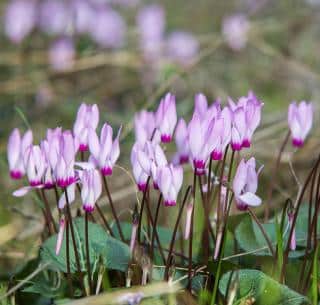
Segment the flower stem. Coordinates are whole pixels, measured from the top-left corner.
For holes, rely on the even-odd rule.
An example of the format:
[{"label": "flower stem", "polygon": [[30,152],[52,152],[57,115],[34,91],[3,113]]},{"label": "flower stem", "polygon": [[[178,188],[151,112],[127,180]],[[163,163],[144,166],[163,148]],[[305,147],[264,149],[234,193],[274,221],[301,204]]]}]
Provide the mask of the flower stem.
[{"label": "flower stem", "polygon": [[74,293],[74,292],[71,275],[70,261],[70,257],[69,240],[69,222],[67,218],[66,220],[66,259],[67,273],[67,277],[69,289],[69,293],[71,298],[73,297]]},{"label": "flower stem", "polygon": [[103,175],[102,174],[104,186],[106,191],[107,195],[109,201],[113,216],[114,216],[116,223],[120,236],[121,239],[124,243],[125,239],[120,225],[120,222],[115,209],[112,199],[107,182],[106,177]]},{"label": "flower stem", "polygon": [[66,211],[65,215],[68,223],[70,227],[71,235],[73,246],[75,257],[77,268],[77,270],[79,274],[80,280],[80,284],[84,294],[85,296],[86,292],[85,287],[84,288],[83,276],[81,268],[79,254],[77,248],[73,224],[72,218],[69,201],[67,190],[65,188],[66,206]]},{"label": "flower stem", "polygon": [[155,216],[153,227],[152,235],[151,240],[151,252],[150,256],[151,258],[151,262],[153,262],[154,256],[154,242],[157,229],[157,225],[159,213],[160,207],[162,200],[162,193],[160,193],[157,205]]},{"label": "flower stem", "polygon": [[169,268],[170,258],[173,252],[174,242],[175,244],[176,235],[178,228],[182,215],[183,210],[189,195],[190,189],[191,191],[191,186],[189,186],[186,191],[185,194],[181,207],[179,211],[177,219],[175,225],[170,243],[169,251],[168,253],[166,265],[165,274],[165,279],[168,280],[168,274]]},{"label": "flower stem", "polygon": [[114,235],[111,228],[100,207],[96,201],[95,207],[97,208],[98,213],[100,216],[106,228],[110,235],[114,237]]},{"label": "flower stem", "polygon": [[283,265],[281,270],[280,281],[283,282],[285,277],[286,267],[287,262],[290,249],[290,242],[294,231],[299,209],[301,205],[304,194],[310,181],[312,177],[312,176],[317,169],[320,163],[320,154],[314,166],[310,172],[304,184],[297,200],[297,206],[296,206],[291,228],[290,229],[288,240],[285,250],[284,255]]},{"label": "flower stem", "polygon": [[88,212],[85,212],[85,238],[86,254],[87,270],[89,286],[89,294],[91,295],[93,291],[93,287],[91,273],[90,257],[89,246],[89,241],[88,224]]},{"label": "flower stem", "polygon": [[267,199],[265,206],[264,215],[264,220],[265,222],[268,220],[270,212],[270,205],[273,193],[274,187],[276,185],[277,177],[277,172],[279,169],[279,167],[282,155],[287,144],[290,136],[290,131],[288,131],[283,141],[279,151],[278,154],[275,165],[272,177],[271,176]]},{"label": "flower stem", "polygon": [[193,231],[194,213],[195,206],[196,188],[196,170],[194,170],[193,186],[192,190],[193,200],[193,204],[191,216],[190,238],[189,241],[189,254],[188,273],[188,284],[187,288],[191,293],[192,287],[192,254],[193,236]]},{"label": "flower stem", "polygon": [[248,207],[247,209],[250,215],[254,221],[255,221],[263,235],[268,245],[270,251],[273,257],[276,258],[275,253],[273,248],[272,243],[266,232],[261,223],[257,217],[252,210]]},{"label": "flower stem", "polygon": [[145,203],[146,193],[149,186],[150,176],[149,176],[146,183],[146,187],[143,193],[143,196],[140,208],[139,220],[138,227],[138,242],[141,243],[141,230],[142,220],[144,205]]}]

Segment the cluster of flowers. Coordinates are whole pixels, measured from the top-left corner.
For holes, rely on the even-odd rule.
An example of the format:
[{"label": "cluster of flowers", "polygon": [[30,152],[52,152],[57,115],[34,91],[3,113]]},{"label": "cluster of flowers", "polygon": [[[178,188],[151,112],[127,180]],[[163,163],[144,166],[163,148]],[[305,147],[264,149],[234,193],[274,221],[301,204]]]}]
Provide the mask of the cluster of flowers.
[{"label": "cluster of flowers", "polygon": [[[137,5],[136,1],[122,1],[116,0],[109,2],[97,0],[74,0],[70,1],[48,0],[39,2],[35,0],[11,0],[7,6],[4,18],[5,33],[13,43],[19,43],[36,28],[51,36],[58,37],[52,44],[49,50],[49,59],[53,69],[62,70],[71,68],[76,52],[73,38],[79,35],[87,35],[102,48],[116,49],[124,46],[127,29],[126,22],[120,13],[114,9],[114,5]],[[140,38],[140,46],[144,56],[149,59],[157,59],[161,56],[165,55],[175,61],[181,63],[189,62],[198,52],[198,42],[191,33],[180,31],[172,32],[167,39],[164,38],[165,26],[165,12],[163,6],[152,4],[141,8],[137,15],[137,25]]]},{"label": "cluster of flowers", "polygon": [[[222,159],[228,145],[230,145],[233,151],[239,151],[251,146],[252,137],[261,120],[261,111],[263,103],[250,91],[247,96],[241,97],[235,102],[229,98],[228,106],[222,107],[220,101],[216,101],[209,106],[206,97],[202,94],[196,94],[194,112],[188,125],[182,117],[178,120],[176,111],[175,96],[169,93],[161,100],[159,107],[155,113],[143,110],[135,116],[135,134],[136,140],[131,153],[131,160],[134,176],[140,191],[145,191],[149,181],[149,177],[152,177],[154,187],[159,188],[164,197],[166,205],[171,206],[176,204],[176,200],[182,184],[183,176],[182,164],[190,162],[196,175],[208,175],[208,166],[210,159],[217,161]],[[240,163],[233,181],[233,189],[238,208],[244,210],[248,205],[255,206],[261,204],[261,199],[255,195],[258,184],[258,176],[261,169],[256,171],[256,159],[252,158],[247,161],[243,159]],[[303,145],[304,141],[312,126],[312,105],[302,101],[299,105],[292,103],[289,108],[288,118],[292,136],[292,142],[294,146],[299,147]],[[169,163],[160,144],[165,144],[171,142],[174,137],[177,151]]]},{"label": "cluster of flowers", "polygon": [[[250,91],[247,96],[241,97],[235,102],[229,98],[228,106],[222,107],[220,101],[216,101],[209,106],[206,97],[202,94],[196,94],[194,112],[188,125],[182,118],[177,118],[175,96],[169,93],[162,99],[156,112],[142,111],[136,114],[134,121],[136,141],[131,152],[131,160],[134,176],[139,190],[145,192],[152,177],[154,188],[160,190],[166,206],[174,206],[183,181],[183,164],[189,162],[196,175],[207,175],[209,159],[217,161],[222,159],[228,144],[234,152],[250,147],[253,134],[260,122],[263,103]],[[29,185],[14,192],[15,196],[22,196],[33,189],[47,189],[59,187],[65,190],[59,201],[59,208],[64,208],[67,198],[71,204],[75,197],[75,184],[79,182],[82,186],[81,192],[84,209],[89,212],[93,211],[95,203],[101,194],[101,176],[110,176],[120,153],[119,141],[120,129],[113,140],[113,129],[106,122],[102,127],[99,138],[96,131],[99,121],[99,111],[97,105],[81,104],[72,131],[68,130],[64,131],[60,128],[48,129],[46,138],[38,145],[33,145],[32,132],[28,131],[21,137],[19,130],[15,128],[10,136],[8,144],[8,159],[12,179],[20,179],[26,172]],[[262,202],[256,194],[260,169],[256,171],[256,159],[252,158],[247,161],[243,159],[238,166],[233,182],[233,190],[238,208],[244,210],[248,205],[257,206]],[[301,147],[312,126],[313,106],[303,101],[299,104],[293,103],[289,106],[288,121],[292,137],[292,144],[296,147]],[[171,141],[175,139],[177,151],[169,163],[161,144],[167,144]],[[87,162],[76,162],[77,152],[90,152]]]},{"label": "cluster of flowers", "polygon": [[[84,210],[92,213],[95,203],[101,194],[102,189],[101,185],[101,175],[108,176],[112,174],[112,169],[120,154],[119,140],[120,130],[113,141],[113,130],[106,122],[103,126],[99,138],[96,132],[99,121],[99,111],[97,105],[89,106],[83,103],[79,108],[76,120],[73,127],[73,132],[69,130],[64,131],[60,128],[52,129],[48,129],[46,138],[40,142],[40,145],[33,145],[33,140],[32,133],[29,129],[22,137],[18,129],[14,129],[9,137],[8,148],[8,158],[10,170],[10,174],[13,179],[20,179],[26,173],[30,185],[21,188],[14,192],[14,196],[23,196],[31,190],[36,189],[48,189],[59,187],[64,191],[59,201],[59,208],[63,209],[67,200],[71,203],[75,200],[75,183],[81,183],[81,194]],[[77,162],[76,159],[77,152],[84,152],[90,150],[90,155],[87,162]]]}]

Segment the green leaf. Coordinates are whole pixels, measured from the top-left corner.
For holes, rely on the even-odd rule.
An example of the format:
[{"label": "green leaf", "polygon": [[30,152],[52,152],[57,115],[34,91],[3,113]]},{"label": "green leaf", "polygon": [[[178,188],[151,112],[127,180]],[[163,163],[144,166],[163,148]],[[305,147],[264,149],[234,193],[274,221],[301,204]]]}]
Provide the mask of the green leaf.
[{"label": "green leaf", "polygon": [[[236,228],[235,233],[236,240],[237,240],[240,247],[244,250],[248,252],[252,255],[263,256],[271,256],[270,250],[268,249],[266,241],[260,229],[256,223],[252,221],[250,216],[248,214]],[[279,236],[277,236],[276,227],[277,226],[273,223],[262,224],[262,225],[270,239],[275,249],[277,244],[277,240],[279,240]],[[297,249],[296,251],[290,251],[289,256],[291,258],[299,257],[304,255],[305,251]],[[282,241],[284,248],[286,245],[288,232],[285,237]],[[298,231],[302,228],[297,226],[296,231],[297,237],[299,232],[300,237],[301,233]],[[305,238],[306,234],[305,232],[303,237]],[[301,218],[299,222],[303,221]]]},{"label": "green leaf", "polygon": [[[130,256],[130,251],[128,246],[120,241],[112,237],[108,234],[105,231],[100,225],[89,222],[88,230],[89,238],[89,248],[90,262],[94,271],[100,258],[108,269],[123,271],[126,271]],[[40,253],[41,261],[46,262],[50,261],[51,263],[49,267],[54,270],[59,270],[63,272],[67,272],[66,259],[66,231],[59,255],[55,255],[55,250],[57,238],[57,234],[46,240],[42,247]],[[86,271],[85,230],[84,218],[77,218],[73,220],[73,224],[75,233],[76,244],[80,260],[81,271]],[[70,231],[69,243],[70,255],[70,264],[71,272],[73,273],[77,272],[77,267],[71,235]]]},{"label": "green leaf", "polygon": [[231,275],[232,276],[230,288],[237,287],[237,293],[235,302],[242,304],[241,301],[245,304],[245,300],[251,298],[255,299],[254,305],[303,305],[310,304],[310,302],[305,296],[301,295],[284,285],[279,284],[279,283],[258,270],[250,270],[244,269],[239,271],[226,273],[222,277],[219,285],[219,289],[222,295],[226,297],[226,292]]}]

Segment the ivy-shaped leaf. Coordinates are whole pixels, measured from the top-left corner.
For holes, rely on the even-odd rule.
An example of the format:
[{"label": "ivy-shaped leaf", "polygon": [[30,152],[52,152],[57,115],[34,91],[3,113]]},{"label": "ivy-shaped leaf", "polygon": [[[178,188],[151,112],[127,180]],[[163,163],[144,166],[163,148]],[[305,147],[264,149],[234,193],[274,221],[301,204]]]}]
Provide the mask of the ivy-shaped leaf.
[{"label": "ivy-shaped leaf", "polygon": [[[107,234],[99,224],[89,222],[88,230],[89,240],[89,251],[91,267],[95,268],[96,264],[100,257],[101,257],[104,263],[107,268],[121,271],[125,271],[130,258],[130,251],[127,245]],[[67,271],[66,260],[66,231],[64,234],[64,238],[59,255],[56,255],[55,250],[57,238],[57,235],[52,236],[42,245],[40,253],[41,261],[46,262],[51,261],[49,268],[65,272]],[[73,220],[73,224],[75,233],[76,244],[80,260],[81,271],[86,271],[85,230],[84,218],[77,218]],[[71,272],[73,273],[77,272],[77,267],[71,235],[70,231],[69,241],[70,261]]]},{"label": "ivy-shaped leaf", "polygon": [[311,303],[305,296],[301,295],[285,286],[280,284],[260,271],[244,269],[234,272],[229,272],[223,275],[219,284],[219,289],[222,295],[226,297],[228,285],[228,283],[230,288],[237,287],[236,301],[235,299],[233,304],[241,304],[242,300],[244,305],[247,299],[254,298],[254,305],[306,305]]}]

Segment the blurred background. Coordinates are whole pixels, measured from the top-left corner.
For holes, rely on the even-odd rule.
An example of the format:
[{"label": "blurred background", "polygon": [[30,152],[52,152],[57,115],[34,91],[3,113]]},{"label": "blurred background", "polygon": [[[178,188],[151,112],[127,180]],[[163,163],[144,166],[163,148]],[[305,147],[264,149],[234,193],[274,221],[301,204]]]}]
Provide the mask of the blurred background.
[{"label": "blurred background", "polygon": [[[123,125],[120,163],[129,169],[130,148],[133,141],[132,122],[134,113],[144,107],[154,110],[163,94],[169,90],[176,95],[179,116],[189,117],[193,107],[193,98],[196,92],[204,92],[210,101],[220,98],[225,104],[228,96],[235,98],[244,95],[251,89],[265,103],[262,127],[258,131],[250,154],[254,153],[261,163],[266,163],[266,174],[272,170],[272,160],[277,153],[279,145],[286,133],[286,114],[288,104],[294,100],[312,100],[317,107],[320,93],[320,0],[236,0],[232,1],[204,0],[192,1],[176,0],[154,1],[130,0],[2,0],[0,4],[0,121],[0,266],[10,268],[37,252],[39,229],[38,210],[30,196],[18,200],[11,196],[12,191],[20,186],[9,179],[6,157],[7,134],[15,127],[25,130],[31,126],[36,143],[45,135],[46,129],[55,127],[72,128],[77,109],[82,102],[99,104],[102,123],[106,121],[116,128]],[[113,179],[114,200],[121,206],[125,207],[134,200],[134,187],[128,175],[119,169],[116,173],[118,179]],[[319,132],[314,129],[313,135],[302,152],[295,155],[297,168],[306,169],[315,156]],[[294,189],[293,177],[288,177],[288,166],[280,185]],[[25,245],[31,245],[26,252]]]}]

